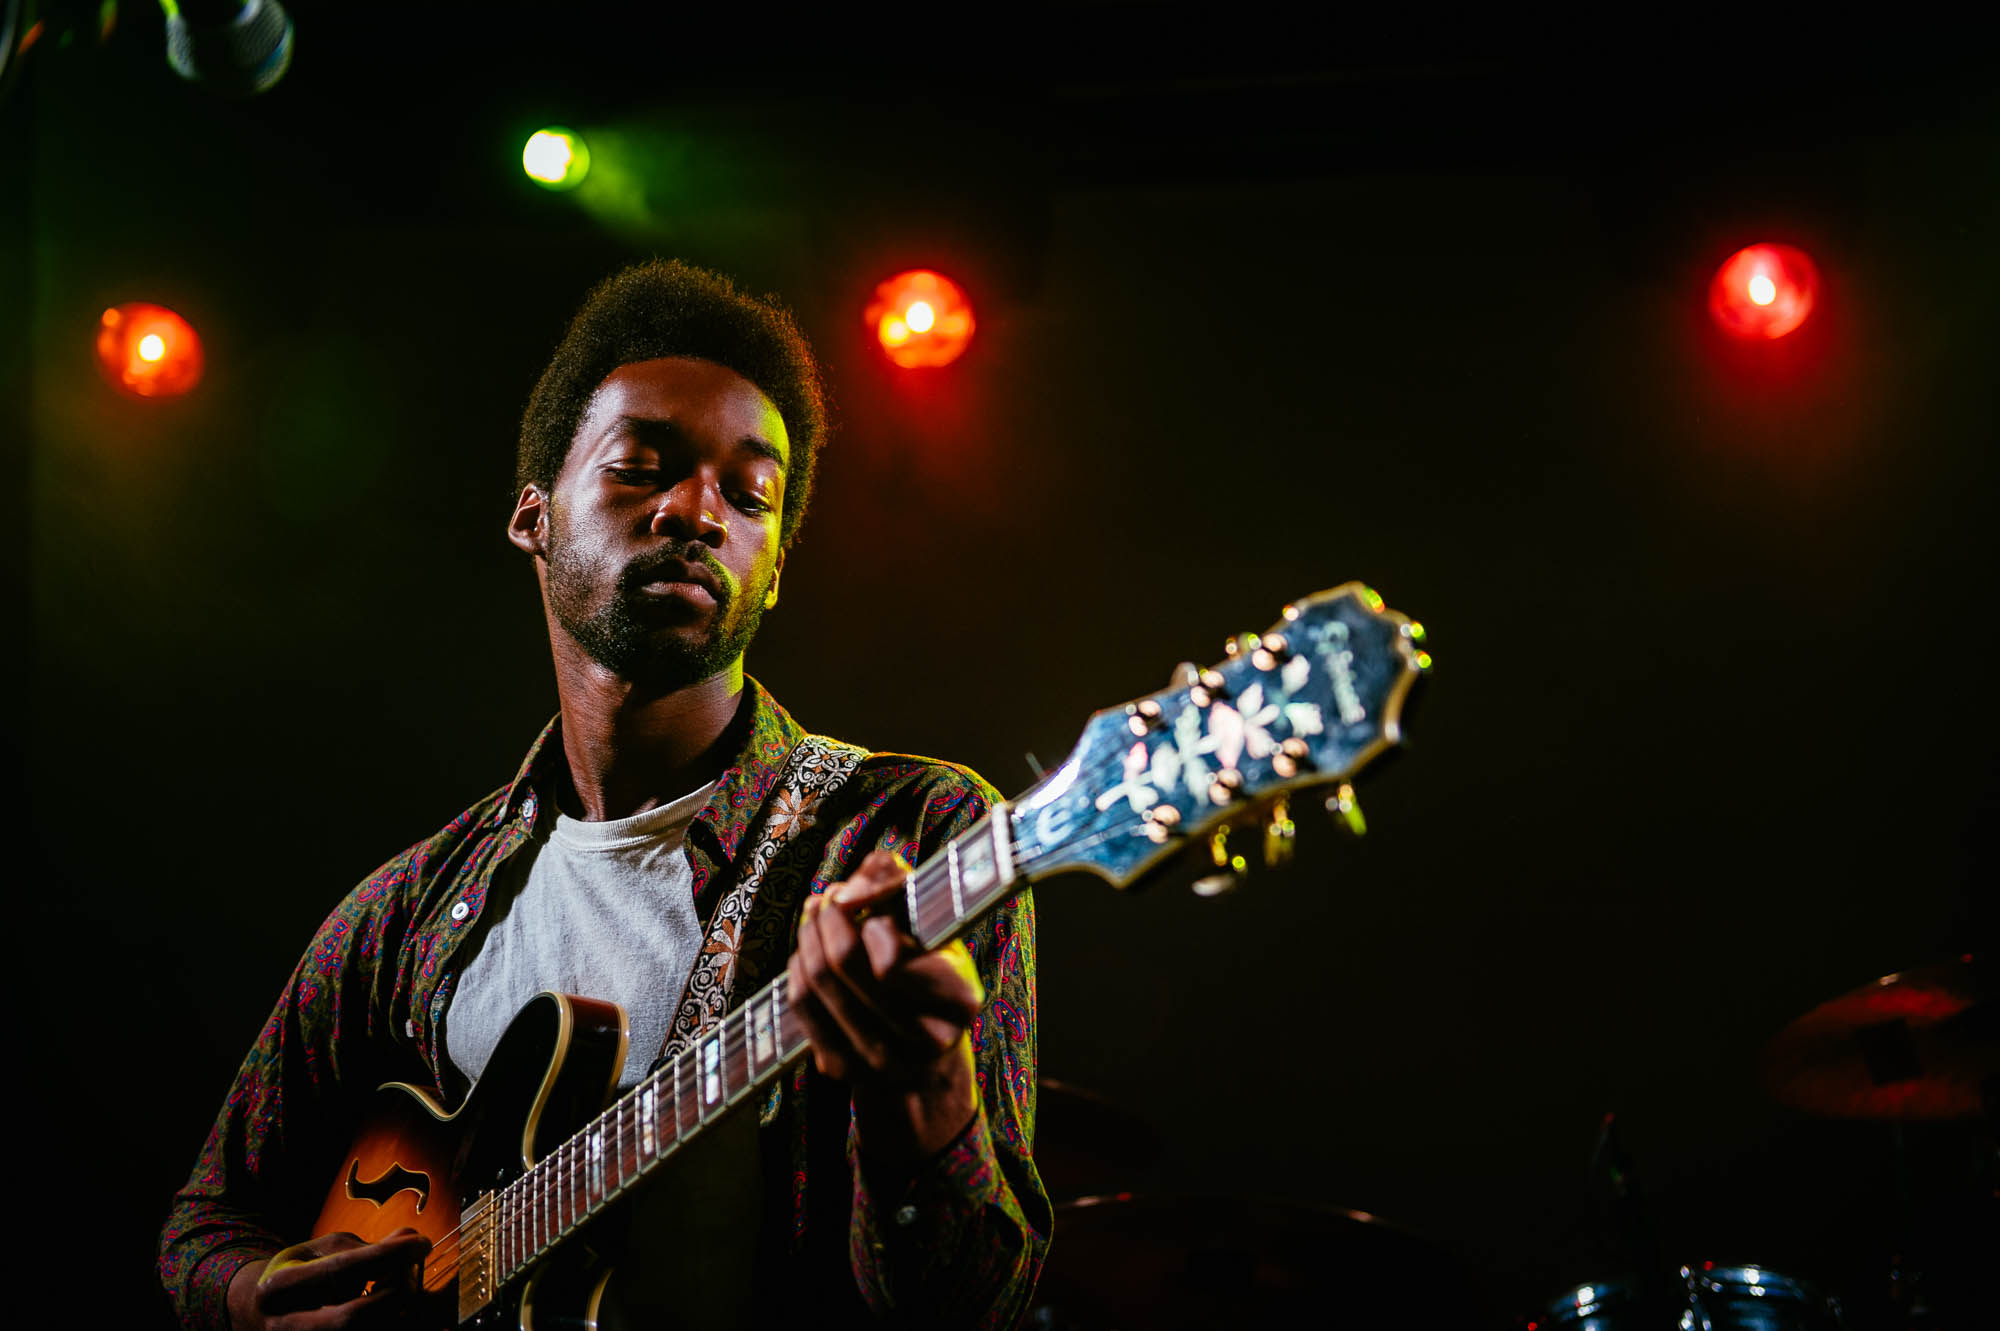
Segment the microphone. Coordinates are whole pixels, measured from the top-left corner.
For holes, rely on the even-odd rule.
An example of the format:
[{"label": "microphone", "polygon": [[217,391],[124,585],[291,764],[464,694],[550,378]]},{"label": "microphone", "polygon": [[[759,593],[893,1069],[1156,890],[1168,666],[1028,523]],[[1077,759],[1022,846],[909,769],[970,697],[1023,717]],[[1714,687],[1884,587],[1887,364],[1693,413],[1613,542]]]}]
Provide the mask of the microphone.
[{"label": "microphone", "polygon": [[167,56],[169,65],[182,76],[227,97],[245,97],[266,91],[282,78],[292,62],[294,23],[276,0],[160,0],[167,15]]}]

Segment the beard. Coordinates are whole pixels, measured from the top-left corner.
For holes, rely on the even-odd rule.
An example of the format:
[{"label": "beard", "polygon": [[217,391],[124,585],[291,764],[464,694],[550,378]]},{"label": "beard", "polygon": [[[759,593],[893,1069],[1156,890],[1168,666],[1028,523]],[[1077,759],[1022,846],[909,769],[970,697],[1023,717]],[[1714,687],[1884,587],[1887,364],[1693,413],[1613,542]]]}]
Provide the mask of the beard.
[{"label": "beard", "polygon": [[[759,628],[775,570],[757,586],[742,588],[701,542],[668,542],[618,569],[608,600],[593,605],[608,565],[573,552],[559,515],[552,513],[547,545],[549,604],[559,623],[591,659],[626,680],[655,691],[670,691],[705,680],[728,667],[744,653]],[[686,610],[640,591],[649,583],[671,573],[674,562],[705,567],[714,580],[716,604],[710,626],[701,631],[679,622]]]}]

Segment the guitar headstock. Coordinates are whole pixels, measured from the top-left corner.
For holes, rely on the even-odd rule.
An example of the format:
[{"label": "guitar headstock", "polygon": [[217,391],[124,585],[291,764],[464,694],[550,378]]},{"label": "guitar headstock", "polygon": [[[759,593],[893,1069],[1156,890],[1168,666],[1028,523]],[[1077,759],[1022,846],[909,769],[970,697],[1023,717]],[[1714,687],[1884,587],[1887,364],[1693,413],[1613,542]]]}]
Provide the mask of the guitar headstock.
[{"label": "guitar headstock", "polygon": [[[1094,714],[1068,758],[1015,802],[1011,813],[1016,865],[1031,878],[1069,869],[1089,869],[1123,888],[1180,848],[1268,806],[1278,810],[1269,835],[1288,844],[1290,829],[1283,802],[1294,790],[1329,784],[1346,793],[1345,780],[1400,738],[1399,713],[1412,681],[1430,665],[1420,624],[1385,608],[1379,596],[1361,583],[1351,583],[1293,602],[1267,631],[1230,640],[1227,657],[1184,686],[1170,688]],[[1230,859],[1216,842],[1217,863],[1227,869]]]}]

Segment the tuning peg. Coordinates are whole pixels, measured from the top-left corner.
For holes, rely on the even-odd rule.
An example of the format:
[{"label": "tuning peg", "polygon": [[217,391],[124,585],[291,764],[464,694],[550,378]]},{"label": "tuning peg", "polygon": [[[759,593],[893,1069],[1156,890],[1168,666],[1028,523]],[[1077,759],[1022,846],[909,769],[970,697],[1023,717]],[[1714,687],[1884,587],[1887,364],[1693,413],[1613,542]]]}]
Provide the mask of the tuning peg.
[{"label": "tuning peg", "polygon": [[1155,699],[1147,698],[1127,706],[1128,726],[1133,735],[1143,737],[1158,726],[1162,720],[1163,710],[1161,704]]},{"label": "tuning peg", "polygon": [[1179,810],[1171,804],[1157,804],[1147,809],[1143,814],[1145,835],[1156,844],[1164,844],[1174,836],[1181,817]]},{"label": "tuning peg", "polygon": [[1326,809],[1334,818],[1336,826],[1356,838],[1365,835],[1367,828],[1366,821],[1351,785],[1343,781],[1326,800]]},{"label": "tuning peg", "polygon": [[1201,670],[1194,662],[1184,661],[1175,666],[1170,673],[1167,683],[1167,688],[1186,688],[1196,685],[1199,679]]},{"label": "tuning peg", "polygon": [[1219,871],[1196,880],[1191,889],[1198,895],[1206,897],[1218,896],[1233,890],[1241,885],[1242,877],[1248,866],[1244,856],[1231,853],[1228,846],[1228,829],[1226,825],[1217,828],[1210,838],[1211,859]]},{"label": "tuning peg", "polygon": [[1296,826],[1290,815],[1288,801],[1282,797],[1273,802],[1265,830],[1263,850],[1264,863],[1268,867],[1279,867],[1289,863],[1294,855]]},{"label": "tuning peg", "polygon": [[1274,773],[1282,779],[1288,780],[1296,776],[1303,765],[1309,760],[1311,753],[1310,747],[1302,738],[1290,737],[1283,741],[1278,751],[1272,755],[1271,761]]}]

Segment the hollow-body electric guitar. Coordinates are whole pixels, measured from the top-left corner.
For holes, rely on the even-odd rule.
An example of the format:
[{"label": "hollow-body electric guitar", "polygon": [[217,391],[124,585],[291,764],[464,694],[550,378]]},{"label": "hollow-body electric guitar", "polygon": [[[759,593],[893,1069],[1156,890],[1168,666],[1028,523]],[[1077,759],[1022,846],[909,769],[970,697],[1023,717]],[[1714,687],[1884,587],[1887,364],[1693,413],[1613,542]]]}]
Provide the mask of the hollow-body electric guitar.
[{"label": "hollow-body electric guitar", "polygon": [[[703,1135],[720,1135],[742,1106],[809,1050],[804,1024],[787,1006],[782,974],[625,1094],[611,1099],[625,1051],[624,1012],[613,1003],[554,993],[539,994],[512,1022],[460,1108],[449,1112],[426,1090],[399,1082],[385,1085],[337,1171],[313,1234],[349,1231],[371,1241],[411,1226],[434,1241],[421,1278],[426,1289],[455,1290],[459,1324],[480,1328],[594,1327],[611,1273],[591,1235],[615,1231],[609,1219]],[[1429,665],[1420,624],[1388,610],[1373,590],[1353,582],[1291,604],[1271,630],[1230,640],[1226,659],[1173,687],[1094,714],[1068,758],[1013,802],[1004,802],[913,870],[904,898],[907,928],[925,947],[941,946],[1021,887],[1059,871],[1087,870],[1127,888],[1175,852],[1204,843],[1217,872],[1195,884],[1197,892],[1222,891],[1248,864],[1228,843],[1231,832],[1260,826],[1266,862],[1287,859],[1293,834],[1290,799],[1305,787],[1335,785],[1326,806],[1357,832],[1361,821],[1346,779],[1399,738],[1400,708],[1414,678]]]}]

